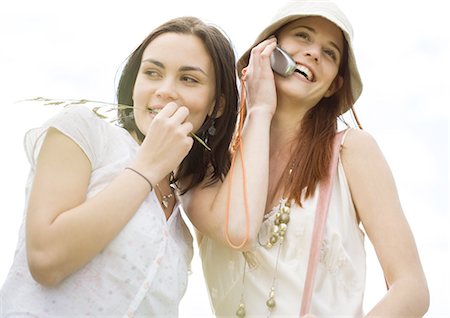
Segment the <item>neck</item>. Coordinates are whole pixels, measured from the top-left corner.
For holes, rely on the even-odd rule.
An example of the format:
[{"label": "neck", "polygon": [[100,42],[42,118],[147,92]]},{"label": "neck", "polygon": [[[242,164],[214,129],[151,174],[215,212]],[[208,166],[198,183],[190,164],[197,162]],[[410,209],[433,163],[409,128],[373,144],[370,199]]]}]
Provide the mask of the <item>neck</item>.
[{"label": "neck", "polygon": [[284,171],[291,163],[292,152],[298,140],[299,132],[301,128],[301,123],[306,113],[311,107],[298,103],[281,103],[279,100],[276,111],[272,119],[270,135],[269,173],[269,183],[268,196],[266,210],[270,210],[283,194],[284,184],[284,180],[281,179]]},{"label": "neck", "polygon": [[269,169],[269,181],[268,194],[266,206],[266,211],[269,211],[278,201],[283,194],[283,180],[281,180],[284,169],[288,166],[291,159],[292,149],[295,144],[300,126],[301,118],[293,114],[278,108],[272,120],[270,135]]},{"label": "neck", "polygon": [[275,149],[282,145],[292,144],[296,139],[301,128],[301,123],[306,113],[311,108],[303,106],[300,104],[284,104],[279,102],[275,113],[272,119],[270,137],[270,145],[271,149]]}]

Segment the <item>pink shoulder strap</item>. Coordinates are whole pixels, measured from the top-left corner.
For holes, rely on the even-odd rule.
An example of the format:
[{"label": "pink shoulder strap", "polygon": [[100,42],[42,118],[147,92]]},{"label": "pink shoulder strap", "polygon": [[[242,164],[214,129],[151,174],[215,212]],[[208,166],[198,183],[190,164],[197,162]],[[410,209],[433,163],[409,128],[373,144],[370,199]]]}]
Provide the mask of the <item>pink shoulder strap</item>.
[{"label": "pink shoulder strap", "polygon": [[301,303],[300,316],[301,317],[310,312],[311,302],[315,275],[320,254],[320,249],[327,217],[331,195],[331,190],[335,175],[341,146],[341,141],[346,131],[337,132],[333,142],[333,150],[327,178],[320,182],[319,189],[319,195],[313,231],[309,257],[304,289]]}]

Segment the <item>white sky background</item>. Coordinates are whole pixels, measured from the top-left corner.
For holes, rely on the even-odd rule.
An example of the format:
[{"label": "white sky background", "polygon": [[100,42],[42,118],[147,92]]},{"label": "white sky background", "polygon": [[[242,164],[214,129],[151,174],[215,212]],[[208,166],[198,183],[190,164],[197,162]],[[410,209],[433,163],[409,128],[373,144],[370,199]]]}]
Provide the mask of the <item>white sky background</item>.
[{"label": "white sky background", "polygon": [[[219,26],[232,38],[238,56],[248,47],[281,2],[272,0],[185,1],[179,0],[152,1],[148,0],[100,1],[2,0],[0,4],[0,78],[2,123],[0,127],[0,191],[1,195],[0,222],[0,285],[5,278],[11,263],[24,207],[24,189],[28,168],[22,144],[23,135],[28,128],[39,125],[56,111],[51,108],[39,107],[35,109],[15,102],[22,99],[40,96],[67,99],[87,99],[115,102],[116,76],[125,59],[152,29],[168,19],[183,15],[194,15]],[[449,24],[443,0],[413,1],[375,1],[337,0],[352,22],[355,32],[355,51],[364,86],[363,94],[356,104],[356,109],[363,127],[375,137],[389,162],[396,180],[404,210],[413,230],[428,280],[431,293],[431,307],[426,317],[450,317],[449,253],[449,167],[450,41]],[[180,306],[180,317],[210,317],[209,304],[196,250],[188,291]],[[383,278],[372,250],[368,247],[368,277],[365,307],[369,309],[384,292]]]}]

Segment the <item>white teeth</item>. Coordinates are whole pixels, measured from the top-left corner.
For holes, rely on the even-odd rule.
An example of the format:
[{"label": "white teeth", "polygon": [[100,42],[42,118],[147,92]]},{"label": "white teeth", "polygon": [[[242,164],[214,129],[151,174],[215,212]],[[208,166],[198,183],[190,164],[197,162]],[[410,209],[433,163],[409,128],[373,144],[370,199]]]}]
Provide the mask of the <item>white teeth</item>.
[{"label": "white teeth", "polygon": [[159,113],[161,109],[155,109],[149,108],[149,110],[151,113],[158,114]]},{"label": "white teeth", "polygon": [[306,66],[300,65],[297,68],[297,69],[307,80],[312,81],[313,81],[313,74]]}]

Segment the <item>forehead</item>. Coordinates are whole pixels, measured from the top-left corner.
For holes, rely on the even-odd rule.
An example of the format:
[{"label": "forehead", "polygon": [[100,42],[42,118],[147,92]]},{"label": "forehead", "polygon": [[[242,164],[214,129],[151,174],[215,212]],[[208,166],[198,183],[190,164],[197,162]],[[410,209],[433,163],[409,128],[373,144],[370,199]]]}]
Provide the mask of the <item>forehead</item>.
[{"label": "forehead", "polygon": [[211,63],[212,61],[210,55],[201,39],[195,35],[189,34],[170,32],[166,32],[155,37],[146,47],[143,54],[143,59],[151,57],[182,61],[189,61],[201,63]]},{"label": "forehead", "polygon": [[315,32],[321,35],[326,37],[329,41],[333,41],[335,43],[341,48],[343,47],[343,34],[341,29],[337,25],[325,18],[318,16],[310,16],[306,17],[300,18],[289,23],[282,27],[278,32],[280,36],[287,32],[295,30],[300,28],[305,27],[315,30]]}]

